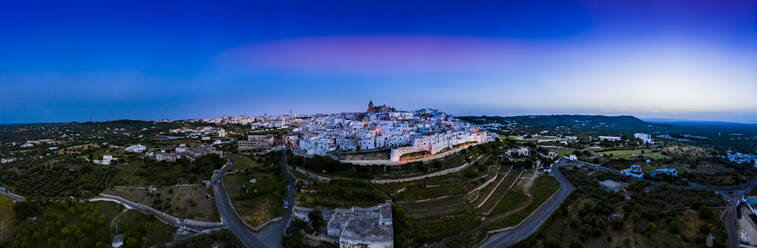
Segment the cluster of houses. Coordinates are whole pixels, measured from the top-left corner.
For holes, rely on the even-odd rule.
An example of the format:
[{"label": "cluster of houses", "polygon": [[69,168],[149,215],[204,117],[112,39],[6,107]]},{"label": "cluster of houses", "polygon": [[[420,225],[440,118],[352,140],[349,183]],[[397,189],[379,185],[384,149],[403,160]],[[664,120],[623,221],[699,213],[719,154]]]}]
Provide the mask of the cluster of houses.
[{"label": "cluster of houses", "polygon": [[269,134],[265,135],[248,135],[247,140],[243,140],[237,141],[238,146],[238,150],[241,152],[245,151],[262,150],[269,149],[274,146],[275,139],[273,135]]},{"label": "cluster of houses", "polygon": [[[323,216],[326,229],[319,237],[321,240],[337,244],[341,247],[346,248],[388,248],[393,247],[393,230],[391,202],[386,202],[373,207],[366,208],[354,207],[347,209],[340,209],[326,210],[322,211]],[[308,214],[312,209],[295,206],[293,209],[293,213],[296,218],[309,222]]]},{"label": "cluster of houses", "polygon": [[5,158],[1,158],[0,160],[0,164],[12,163],[13,162],[17,161],[17,158],[13,157],[7,157]]},{"label": "cluster of houses", "polygon": [[219,127],[207,126],[202,127],[192,128],[188,127],[184,127],[176,129],[170,129],[169,132],[171,134],[180,134],[194,138],[201,138],[204,140],[210,140],[210,136],[227,137],[227,131],[223,128]]},{"label": "cluster of houses", "polygon": [[753,164],[754,167],[757,167],[757,155],[741,153],[739,152],[734,152],[730,150],[726,152],[726,157],[729,161],[734,162],[741,164]]},{"label": "cluster of houses", "polygon": [[[213,146],[202,146],[188,147],[183,144],[180,145],[173,150],[149,150],[146,146],[140,144],[136,144],[124,148],[125,151],[137,153],[144,153],[144,156],[159,161],[175,161],[178,159],[185,158],[191,160],[209,154],[217,154],[222,157],[224,152],[216,150]],[[94,163],[109,165],[110,161],[117,160],[110,155],[104,155],[102,160],[95,160]]]},{"label": "cluster of houses", "polygon": [[382,106],[374,106],[371,101],[366,112],[307,116],[295,119],[288,124],[295,127],[292,131],[299,136],[295,145],[309,155],[326,155],[332,152],[342,152],[365,151],[384,149],[392,149],[391,160],[398,160],[402,154],[423,151],[427,151],[434,154],[455,146],[466,143],[481,143],[493,139],[494,135],[481,130],[470,124],[459,120],[437,110],[433,109],[423,109],[412,112],[402,111],[397,111],[392,107]]},{"label": "cluster of houses", "polygon": [[[644,177],[645,172],[643,170],[641,165],[631,165],[631,167],[627,169],[621,170],[621,172],[623,175],[640,179]],[[662,168],[647,171],[646,173],[650,176],[663,175],[674,176],[678,176],[677,169],[670,167]]]},{"label": "cluster of houses", "polygon": [[33,147],[44,143],[49,144],[54,144],[58,143],[54,140],[50,139],[42,139],[38,140],[35,140],[27,141],[23,144],[20,145],[20,148],[31,148]]}]

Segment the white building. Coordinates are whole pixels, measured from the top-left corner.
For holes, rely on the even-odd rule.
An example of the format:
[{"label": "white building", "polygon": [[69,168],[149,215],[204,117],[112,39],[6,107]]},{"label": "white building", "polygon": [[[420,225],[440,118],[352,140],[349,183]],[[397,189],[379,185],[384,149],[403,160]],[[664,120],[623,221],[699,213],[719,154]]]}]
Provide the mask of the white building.
[{"label": "white building", "polygon": [[621,184],[621,183],[611,180],[606,180],[599,183],[601,189],[608,191],[617,192],[620,190]]},{"label": "white building", "polygon": [[611,141],[615,142],[616,141],[620,141],[621,139],[621,137],[617,136],[599,136],[599,139],[602,141]]},{"label": "white building", "polygon": [[[363,208],[355,207],[348,209],[342,209],[326,210],[322,211],[326,228],[326,233],[322,235],[322,239],[338,243],[340,248],[393,248],[393,225],[392,218],[391,203],[387,202],[370,208]],[[308,208],[295,207],[294,212],[295,217],[303,220],[308,221],[308,212],[313,210]]]},{"label": "white building", "polygon": [[521,147],[517,148],[509,149],[506,153],[506,155],[511,156],[516,155],[522,157],[529,156],[530,153],[528,147]]},{"label": "white building", "polygon": [[15,162],[17,159],[14,157],[6,157],[8,158],[4,158],[0,159],[0,163],[2,164]]},{"label": "white building", "polygon": [[308,139],[303,139],[299,141],[299,145],[300,149],[305,150],[308,155],[316,155],[325,156],[328,152],[335,151],[336,147],[333,141],[329,139],[317,137],[312,137]]},{"label": "white building", "polygon": [[146,146],[139,144],[135,144],[137,145],[132,145],[124,149],[126,151],[130,152],[139,153],[143,152],[147,149]]},{"label": "white building", "polygon": [[103,155],[103,159],[101,160],[94,160],[93,162],[97,164],[106,165],[110,165],[112,162],[113,161],[117,160],[117,158],[115,158],[111,155]]},{"label": "white building", "polygon": [[642,133],[635,133],[634,136],[636,139],[640,139],[643,143],[648,144],[652,144],[654,143],[650,134]]}]

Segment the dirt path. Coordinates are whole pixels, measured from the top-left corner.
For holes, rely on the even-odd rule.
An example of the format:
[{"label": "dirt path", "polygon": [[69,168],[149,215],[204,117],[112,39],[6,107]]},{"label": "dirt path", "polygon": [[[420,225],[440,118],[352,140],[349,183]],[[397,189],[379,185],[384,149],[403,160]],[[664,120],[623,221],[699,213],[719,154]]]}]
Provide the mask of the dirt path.
[{"label": "dirt path", "polygon": [[539,173],[535,172],[533,173],[532,173],[530,177],[526,178],[526,179],[521,186],[524,192],[530,197],[530,189],[533,185],[534,181],[539,177]]},{"label": "dirt path", "polygon": [[515,185],[517,185],[519,180],[523,173],[523,171],[521,171],[515,178],[511,185],[508,186],[508,187],[503,194],[499,198],[495,200],[494,204],[488,209],[483,212],[483,216],[488,216],[504,198]]},{"label": "dirt path", "polygon": [[[466,236],[472,236],[470,235],[484,230],[484,229],[490,225],[498,222],[513,214],[526,208],[533,202],[533,198],[531,197],[529,192],[525,192],[529,196],[526,202],[520,206],[507,212],[498,214],[491,216],[486,217],[481,224],[472,229],[451,237],[447,237],[442,240],[438,244],[446,248],[446,242],[454,238]],[[508,191],[513,189],[511,187]]]},{"label": "dirt path", "polygon": [[184,218],[187,218],[189,212],[191,207],[190,200],[192,199],[195,189],[194,185],[193,187],[191,187],[190,195],[187,201],[186,202],[186,209],[185,213]]},{"label": "dirt path", "polygon": [[124,214],[129,210],[128,208],[124,208],[124,210],[122,211],[117,215],[113,218],[110,224],[110,229],[115,232],[114,228],[120,217]]}]

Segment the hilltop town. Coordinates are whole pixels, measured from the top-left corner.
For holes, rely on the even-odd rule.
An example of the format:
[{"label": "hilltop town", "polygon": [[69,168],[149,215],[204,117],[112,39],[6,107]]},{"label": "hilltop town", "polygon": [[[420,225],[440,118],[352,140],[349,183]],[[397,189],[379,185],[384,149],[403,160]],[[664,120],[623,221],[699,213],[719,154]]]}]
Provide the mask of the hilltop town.
[{"label": "hilltop town", "polygon": [[[117,247],[199,243],[224,246],[271,247],[442,247],[548,247],[556,243],[593,247],[605,242],[625,248],[628,243],[646,247],[669,243],[687,246],[721,246],[727,243],[757,244],[750,234],[757,231],[757,193],[751,190],[757,182],[752,137],[757,134],[741,126],[704,129],[648,122],[629,116],[533,116],[511,117],[455,116],[430,108],[411,111],[370,102],[364,112],[301,115],[227,116],[213,118],[170,121],[125,121],[12,125],[0,126],[0,199],[6,208],[0,208],[0,220],[4,226],[0,243],[10,247],[106,244]],[[80,242],[84,235],[66,233],[84,233],[96,227],[101,235]],[[82,221],[89,226],[55,224],[61,218],[72,223]],[[77,215],[62,214],[70,207]],[[572,235],[554,235],[564,229]],[[711,217],[723,215],[723,222]]]}]

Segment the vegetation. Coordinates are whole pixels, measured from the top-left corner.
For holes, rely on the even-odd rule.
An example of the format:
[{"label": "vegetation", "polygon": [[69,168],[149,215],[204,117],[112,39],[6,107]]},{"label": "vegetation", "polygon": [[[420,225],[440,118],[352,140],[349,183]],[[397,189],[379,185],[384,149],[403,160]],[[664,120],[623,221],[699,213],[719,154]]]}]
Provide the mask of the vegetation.
[{"label": "vegetation", "polygon": [[163,244],[172,240],[172,236],[175,228],[161,222],[154,217],[142,214],[135,210],[129,210],[119,217],[118,222],[118,232],[123,234],[124,246],[126,248],[134,248],[157,245]]},{"label": "vegetation", "polygon": [[700,247],[704,242],[704,238],[711,233],[715,236],[715,247],[725,247],[725,229],[715,216],[721,214],[709,206],[717,206],[723,202],[719,197],[711,192],[670,188],[663,186],[654,187],[642,181],[632,180],[626,190],[631,194],[631,200],[625,201],[623,196],[617,193],[607,192],[598,187],[598,182],[605,179],[628,180],[628,178],[597,172],[590,174],[581,170],[562,170],[577,189],[560,207],[536,234],[517,244],[513,247],[595,247],[605,245],[609,247]]},{"label": "vegetation", "polygon": [[532,201],[525,208],[505,217],[503,221],[499,222],[489,229],[494,229],[516,225],[522,221],[555,193],[559,188],[559,184],[552,176],[542,176],[537,178],[530,193]]},{"label": "vegetation", "polygon": [[25,201],[15,203],[13,208],[16,213],[16,223],[14,229],[14,238],[7,246],[12,247],[106,247],[110,244],[112,236],[109,227],[109,222],[113,217],[114,209],[119,208],[114,204],[95,204],[88,202],[66,201],[50,201],[42,200],[33,202]]},{"label": "vegetation", "polygon": [[53,197],[57,196],[64,197],[70,196],[79,197],[83,197],[95,195],[105,189],[107,179],[116,174],[117,170],[115,167],[98,165],[74,166],[66,166],[66,164],[71,165],[71,163],[65,161],[61,161],[52,165],[36,164],[35,162],[23,163],[17,163],[2,167],[2,172],[0,172],[0,185],[6,185],[17,193],[29,197]]},{"label": "vegetation", "polygon": [[13,222],[16,218],[13,209],[13,203],[11,199],[0,194],[0,247],[3,247],[3,242],[7,241],[12,239],[12,232]]},{"label": "vegetation", "polygon": [[221,247],[226,248],[243,248],[244,246],[232,232],[228,229],[223,229],[221,230],[203,234],[188,239],[175,242],[173,244],[171,247],[194,248]]},{"label": "vegetation", "polygon": [[235,173],[224,175],[223,182],[225,187],[234,205],[235,209],[244,219],[250,225],[257,226],[273,218],[283,214],[283,209],[282,205],[287,194],[286,187],[286,180],[282,168],[276,159],[274,164],[272,159],[280,157],[280,153],[266,155],[267,159],[261,159],[261,162],[244,161],[249,158],[238,156],[242,163],[237,166],[236,162],[233,168]]},{"label": "vegetation", "polygon": [[145,178],[148,184],[163,185],[172,185],[180,183],[191,183],[196,182],[200,179],[209,179],[213,171],[222,167],[227,161],[216,154],[208,154],[191,161],[184,159],[177,160],[176,162],[162,161],[156,161],[148,159],[144,159],[136,175]]}]

